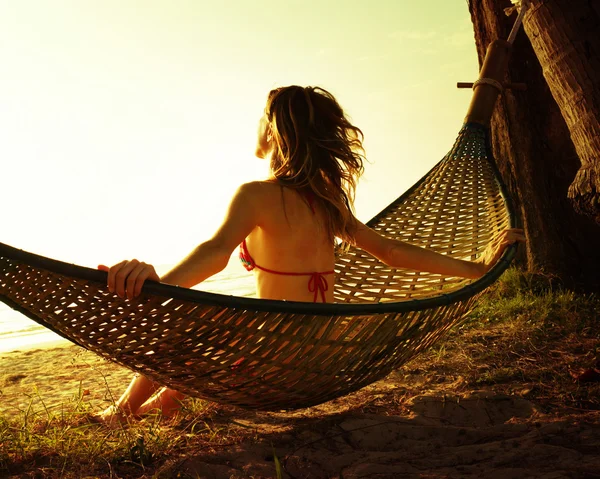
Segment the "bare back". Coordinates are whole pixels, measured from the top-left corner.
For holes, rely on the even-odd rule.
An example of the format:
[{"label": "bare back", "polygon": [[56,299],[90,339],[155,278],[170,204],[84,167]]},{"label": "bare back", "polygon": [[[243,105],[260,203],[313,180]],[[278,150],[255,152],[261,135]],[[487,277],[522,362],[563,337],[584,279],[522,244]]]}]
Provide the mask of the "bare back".
[{"label": "bare back", "polygon": [[[315,291],[310,291],[308,285],[311,273],[331,271],[334,265],[334,245],[328,238],[323,212],[316,201],[312,207],[299,192],[270,181],[257,183],[259,214],[259,223],[247,237],[246,242],[248,250],[257,264],[264,268],[280,272],[306,273],[306,275],[292,276],[271,273],[257,268],[253,270],[256,278],[257,294],[260,299],[282,299],[292,301],[314,301]],[[334,274],[324,275],[328,285],[325,296],[327,302],[333,302],[333,292]]]}]

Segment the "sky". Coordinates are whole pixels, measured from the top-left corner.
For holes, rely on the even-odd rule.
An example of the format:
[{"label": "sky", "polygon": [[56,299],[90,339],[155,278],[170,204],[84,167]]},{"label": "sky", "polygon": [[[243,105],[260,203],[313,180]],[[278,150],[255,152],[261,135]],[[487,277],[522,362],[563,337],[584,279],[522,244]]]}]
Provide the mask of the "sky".
[{"label": "sky", "polygon": [[2,207],[0,242],[58,259],[93,267],[134,257],[155,264],[174,264],[215,231],[236,188],[242,183],[267,177],[267,163],[253,156],[258,122],[270,88],[292,84],[322,86],[334,94],[354,123],[363,130],[368,164],[357,189],[356,208],[358,218],[367,221],[425,174],[451,148],[470,102],[470,91],[456,89],[456,81],[475,81],[478,69],[472,26],[466,0],[431,0],[424,2],[401,0],[277,0],[161,0],[56,0],[6,1],[0,2],[0,203]]}]

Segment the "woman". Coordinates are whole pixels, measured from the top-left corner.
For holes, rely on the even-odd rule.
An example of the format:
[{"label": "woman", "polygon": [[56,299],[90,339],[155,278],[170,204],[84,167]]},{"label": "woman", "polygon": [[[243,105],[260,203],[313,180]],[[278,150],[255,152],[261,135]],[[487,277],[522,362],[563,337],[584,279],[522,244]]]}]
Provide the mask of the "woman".
[{"label": "woman", "polygon": [[[240,245],[240,258],[247,269],[255,272],[258,298],[300,301],[333,302],[334,240],[338,238],[365,250],[390,266],[470,278],[480,277],[495,263],[509,244],[524,241],[522,230],[513,229],[505,231],[498,242],[476,262],[458,260],[398,241],[385,238],[356,219],[353,213],[353,200],[357,180],[363,171],[362,131],[348,121],[341,107],[330,93],[320,88],[292,86],[271,90],[259,126],[256,156],[270,160],[270,179],[243,184],[235,193],[223,223],[211,239],[199,245],[179,264],[160,278],[152,266],[135,260],[122,262],[108,269],[108,286],[110,291],[131,299],[140,294],[144,281],[149,279],[190,288],[222,270],[227,264],[233,250]],[[178,392],[165,388],[158,391],[158,385],[137,374],[126,391],[116,404],[102,413],[101,419],[110,423],[126,414],[143,414],[152,410],[160,410],[166,417],[176,411],[183,396]]]}]

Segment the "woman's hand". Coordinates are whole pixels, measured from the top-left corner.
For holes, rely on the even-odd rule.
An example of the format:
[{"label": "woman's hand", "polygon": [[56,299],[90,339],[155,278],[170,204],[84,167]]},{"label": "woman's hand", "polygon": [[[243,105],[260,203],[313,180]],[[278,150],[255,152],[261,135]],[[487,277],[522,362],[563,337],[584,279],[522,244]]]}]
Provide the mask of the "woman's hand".
[{"label": "woman's hand", "polygon": [[98,270],[108,271],[108,288],[111,293],[115,293],[122,298],[132,299],[138,296],[141,292],[144,281],[149,280],[160,282],[160,278],[152,265],[146,264],[135,259],[133,260],[125,260],[109,268],[104,265],[99,265]]},{"label": "woman's hand", "polygon": [[511,244],[518,243],[525,243],[526,241],[523,229],[513,228],[504,230],[486,249],[480,258],[478,258],[475,262],[480,264],[482,271],[482,275],[488,272],[496,263],[500,258],[504,252]]}]

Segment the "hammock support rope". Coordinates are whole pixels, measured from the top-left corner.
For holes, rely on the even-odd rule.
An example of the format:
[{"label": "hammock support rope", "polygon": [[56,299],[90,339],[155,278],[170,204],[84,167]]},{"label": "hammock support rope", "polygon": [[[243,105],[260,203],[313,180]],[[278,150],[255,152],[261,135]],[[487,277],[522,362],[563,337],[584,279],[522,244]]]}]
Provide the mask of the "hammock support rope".
[{"label": "hammock support rope", "polygon": [[[0,243],[0,301],[80,346],[183,393],[233,405],[264,410],[292,409],[314,405],[348,394],[382,378],[430,346],[465,317],[475,303],[479,294],[501,275],[513,259],[517,246],[509,247],[499,262],[484,276],[476,281],[391,268],[357,247],[338,254],[336,262],[335,304],[319,304],[266,300],[214,294],[157,283],[146,283],[141,296],[131,301],[120,299],[106,288],[107,273],[31,254]],[[491,154],[487,128],[498,89],[482,83],[475,90],[467,118],[451,151],[421,180],[366,224],[382,234],[461,259],[474,260],[508,227],[516,227],[516,220]],[[493,42],[480,75],[502,82],[509,43]],[[501,52],[500,67],[487,58]]]}]

